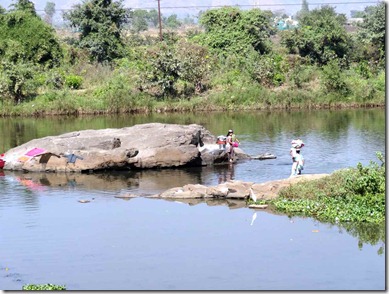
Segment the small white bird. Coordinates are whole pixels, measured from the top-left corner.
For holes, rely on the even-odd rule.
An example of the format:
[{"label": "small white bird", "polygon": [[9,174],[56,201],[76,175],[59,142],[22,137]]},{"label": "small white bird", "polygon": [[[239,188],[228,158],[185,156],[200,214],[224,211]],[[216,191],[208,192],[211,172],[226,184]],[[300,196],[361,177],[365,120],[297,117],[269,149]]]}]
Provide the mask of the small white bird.
[{"label": "small white bird", "polygon": [[255,203],[257,199],[257,198],[255,194],[252,189],[251,187],[250,189],[250,197]]},{"label": "small white bird", "polygon": [[257,213],[255,211],[252,217],[251,226],[252,226],[254,222],[257,217]]}]

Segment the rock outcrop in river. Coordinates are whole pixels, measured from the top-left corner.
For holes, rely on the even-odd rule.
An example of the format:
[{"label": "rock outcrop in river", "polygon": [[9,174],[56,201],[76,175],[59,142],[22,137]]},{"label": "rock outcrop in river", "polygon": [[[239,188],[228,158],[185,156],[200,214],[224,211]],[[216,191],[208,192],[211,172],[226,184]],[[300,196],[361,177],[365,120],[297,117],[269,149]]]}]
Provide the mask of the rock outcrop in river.
[{"label": "rock outcrop in river", "polygon": [[[250,192],[254,194],[258,200],[266,200],[276,198],[280,190],[287,187],[302,181],[306,181],[319,179],[329,175],[327,174],[309,174],[305,175],[301,175],[288,178],[260,183],[248,182],[233,180],[214,186],[209,187],[198,184],[189,184],[182,187],[177,187],[169,189],[161,193],[149,197],[155,198],[174,199],[193,199],[200,198],[205,199],[209,198],[226,199],[248,199],[250,196]],[[131,198],[131,194],[126,196]],[[126,195],[122,195],[124,199]]]},{"label": "rock outcrop in river", "polygon": [[[186,125],[151,123],[116,129],[88,130],[67,133],[59,136],[50,136],[33,140],[7,151],[4,156],[5,163],[4,170],[20,170],[32,172],[87,172],[103,170],[119,170],[203,166],[210,165],[227,161],[226,153],[216,144],[216,137],[202,126],[196,124]],[[236,147],[236,160],[252,158]]]}]

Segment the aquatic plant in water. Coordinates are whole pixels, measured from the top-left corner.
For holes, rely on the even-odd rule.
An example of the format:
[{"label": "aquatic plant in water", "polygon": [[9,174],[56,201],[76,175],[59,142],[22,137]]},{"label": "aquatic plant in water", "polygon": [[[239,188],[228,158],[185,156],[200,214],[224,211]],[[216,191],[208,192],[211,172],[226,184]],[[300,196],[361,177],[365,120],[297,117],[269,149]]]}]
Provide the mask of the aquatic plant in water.
[{"label": "aquatic plant in water", "polygon": [[23,286],[22,290],[33,290],[38,291],[42,290],[53,291],[57,291],[66,290],[66,286],[64,285],[58,285],[47,283],[49,284],[28,284]]}]

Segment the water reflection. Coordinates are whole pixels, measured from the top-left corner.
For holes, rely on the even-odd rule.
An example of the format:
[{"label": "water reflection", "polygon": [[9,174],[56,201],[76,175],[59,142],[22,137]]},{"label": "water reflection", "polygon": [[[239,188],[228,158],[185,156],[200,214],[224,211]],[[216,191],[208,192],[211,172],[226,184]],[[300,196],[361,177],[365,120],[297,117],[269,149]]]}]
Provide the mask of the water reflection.
[{"label": "water reflection", "polygon": [[218,184],[222,184],[223,183],[231,180],[235,180],[235,165],[231,163],[224,165],[218,165],[214,167],[214,169],[218,176]]},{"label": "water reflection", "polygon": [[381,245],[377,251],[377,254],[380,255],[384,254],[385,250],[386,231],[386,227],[385,223],[379,224],[370,224],[362,223],[356,224],[350,223],[346,223],[339,226],[342,231],[343,228],[346,232],[359,239],[358,244],[359,249],[362,249],[364,244],[376,245],[379,244]]},{"label": "water reflection", "polygon": [[[20,290],[23,284],[34,282],[67,284],[69,289],[99,290],[108,289],[128,290],[211,289],[219,290],[320,289],[367,290],[384,289],[384,259],[380,256],[385,254],[385,225],[326,224],[317,222],[309,218],[289,217],[271,210],[251,210],[243,200],[197,199],[164,200],[139,197],[128,201],[115,197],[124,192],[145,197],[188,184],[216,185],[232,179],[258,183],[288,177],[290,173],[290,160],[289,151],[291,139],[301,137],[305,143],[306,173],[330,173],[338,169],[375,160],[375,151],[385,151],[385,109],[321,111],[213,113],[209,115],[187,114],[168,114],[42,118],[35,119],[23,118],[0,119],[1,152],[36,138],[84,129],[118,128],[143,123],[155,122],[184,124],[195,123],[203,125],[215,135],[224,134],[231,127],[237,133],[243,150],[252,155],[268,152],[276,155],[278,159],[261,161],[253,160],[236,164],[197,168],[116,172],[89,174],[20,173],[5,171],[0,174],[0,283],[4,289]],[[79,203],[78,199],[95,199],[86,204]],[[7,267],[11,269],[7,277],[3,270]],[[248,244],[252,244],[252,252],[246,249]],[[193,271],[193,264],[202,269]],[[312,234],[313,229],[320,231]]]}]

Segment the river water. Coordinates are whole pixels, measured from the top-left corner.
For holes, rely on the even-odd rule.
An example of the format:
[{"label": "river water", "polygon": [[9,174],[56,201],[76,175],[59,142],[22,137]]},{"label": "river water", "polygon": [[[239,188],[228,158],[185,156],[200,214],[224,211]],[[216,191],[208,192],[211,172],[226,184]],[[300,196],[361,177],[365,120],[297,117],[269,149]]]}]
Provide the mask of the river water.
[{"label": "river water", "polygon": [[[52,283],[66,286],[68,290],[385,290],[385,260],[384,239],[377,237],[377,228],[356,228],[321,223],[310,218],[290,217],[272,212],[248,209],[238,201],[171,201],[141,197],[129,200],[114,197],[124,193],[132,193],[142,196],[161,192],[172,187],[194,184],[214,185],[230,179],[259,182],[289,177],[291,165],[289,154],[290,140],[301,137],[306,145],[302,151],[306,162],[304,173],[330,173],[340,168],[354,167],[360,162],[364,165],[377,160],[375,152],[385,152],[385,109],[325,110],[317,111],[206,113],[44,118],[40,119],[18,118],[0,120],[0,152],[36,138],[84,129],[116,128],[151,122],[188,124],[195,123],[203,125],[215,135],[225,135],[228,128],[233,128],[245,152],[254,156],[268,151],[278,157],[271,160],[253,160],[233,165],[186,169],[115,172],[87,175],[26,174],[4,171],[0,177],[0,290],[21,290],[23,285]],[[84,204],[80,200],[91,201]]]}]

